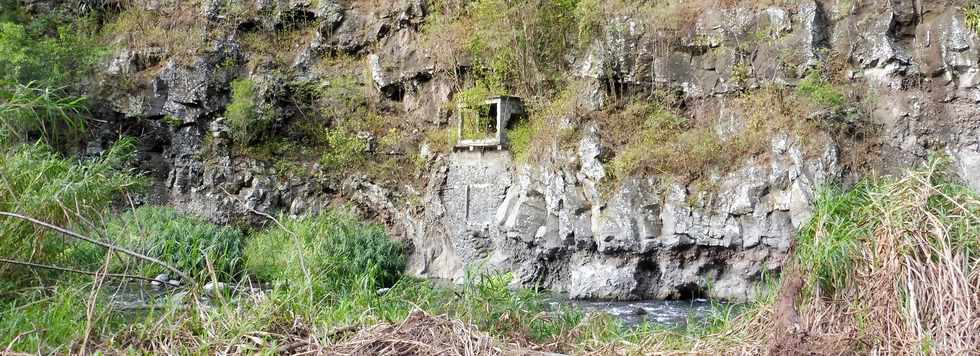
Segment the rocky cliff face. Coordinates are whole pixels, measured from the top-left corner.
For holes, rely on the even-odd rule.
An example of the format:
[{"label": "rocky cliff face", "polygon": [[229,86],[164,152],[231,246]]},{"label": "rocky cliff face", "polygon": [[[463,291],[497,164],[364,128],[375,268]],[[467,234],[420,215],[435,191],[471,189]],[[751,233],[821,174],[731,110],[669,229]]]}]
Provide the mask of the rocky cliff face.
[{"label": "rocky cliff face", "polygon": [[[812,68],[831,65],[842,76],[846,92],[859,103],[830,111],[815,110],[795,119],[831,122],[830,128],[804,138],[787,131],[764,135],[764,151],[715,170],[702,180],[710,190],[666,174],[639,174],[611,179],[605,130],[593,120],[558,120],[576,132],[573,145],[561,145],[535,161],[518,161],[507,151],[433,153],[425,143],[419,156],[423,186],[392,183],[353,173],[339,179],[312,179],[323,168],[312,162],[297,162],[309,176],[277,172],[272,161],[236,153],[224,133],[222,114],[229,101],[229,83],[239,76],[255,79],[260,103],[275,109],[274,128],[287,127],[304,109],[295,99],[299,83],[333,80],[331,74],[318,69],[321,57],[341,55],[362,58],[357,85],[369,87],[377,102],[376,110],[401,121],[401,128],[418,138],[425,127],[443,127],[449,122],[445,108],[457,90],[450,74],[432,65],[432,46],[422,41],[422,25],[431,12],[425,1],[356,2],[324,1],[257,1],[255,15],[231,17],[221,1],[204,1],[192,16],[206,23],[201,51],[179,57],[163,55],[160,48],[123,46],[108,66],[108,79],[133,81],[132,89],[105,96],[108,110],[120,117],[151,119],[147,127],[161,136],[146,148],[164,188],[163,200],[217,222],[263,221],[255,212],[301,214],[324,208],[346,198],[379,218],[412,247],[410,270],[415,275],[460,280],[467,269],[513,272],[515,285],[544,287],[580,298],[684,298],[703,295],[740,300],[751,298],[762,276],[778,272],[789,254],[796,229],[806,223],[816,194],[826,184],[846,184],[864,175],[890,171],[922,161],[933,152],[948,154],[962,179],[980,190],[980,99],[977,33],[968,27],[959,1],[810,1],[767,7],[754,4],[706,8],[683,30],[669,33],[649,28],[642,19],[623,14],[607,20],[601,36],[567,59],[579,83],[574,96],[586,113],[608,110],[624,96],[663,90],[679,93],[688,116],[719,116],[714,128],[722,136],[750,120],[730,102],[762,87],[795,88]],[[242,44],[246,32],[284,29],[297,18],[303,18],[312,30],[290,44],[294,54],[278,62],[264,61]],[[464,62],[452,72],[468,70]]]},{"label": "rocky cliff face", "polygon": [[686,186],[652,177],[634,177],[625,182],[606,199],[596,189],[606,175],[598,159],[598,133],[594,128],[580,141],[578,152],[551,166],[513,166],[508,153],[453,153],[445,170],[434,177],[437,190],[430,193],[425,205],[428,220],[422,222],[424,233],[412,237],[416,250],[411,267],[412,273],[448,279],[462,279],[466,267],[513,271],[517,284],[539,286],[567,292],[574,298],[687,298],[704,295],[740,300],[753,296],[753,286],[764,274],[778,271],[787,256],[795,229],[806,221],[817,187],[840,177],[837,148],[829,144],[822,156],[807,160],[788,137],[776,137],[771,144],[771,158],[767,161],[752,161],[718,179],[719,192],[693,196]]}]

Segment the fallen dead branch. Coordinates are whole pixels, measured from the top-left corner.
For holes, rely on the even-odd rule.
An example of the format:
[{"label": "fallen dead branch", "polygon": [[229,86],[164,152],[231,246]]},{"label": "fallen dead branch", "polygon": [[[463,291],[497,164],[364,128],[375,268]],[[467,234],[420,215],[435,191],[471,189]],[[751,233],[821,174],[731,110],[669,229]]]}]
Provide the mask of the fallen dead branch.
[{"label": "fallen dead branch", "polygon": [[180,270],[158,259],[121,247],[117,246],[85,236],[70,230],[20,214],[8,212],[0,212],[0,216],[10,217],[30,222],[35,225],[55,231],[69,237],[91,243],[107,249],[110,251],[117,251],[133,257],[159,265],[180,276],[181,280],[193,283],[193,280]]},{"label": "fallen dead branch", "polygon": [[150,281],[154,279],[145,277],[125,274],[105,273],[94,272],[68,268],[48,265],[46,265],[0,258],[0,263],[3,263],[35,268],[45,269],[93,276],[103,276],[107,278],[113,278],[128,279]]}]

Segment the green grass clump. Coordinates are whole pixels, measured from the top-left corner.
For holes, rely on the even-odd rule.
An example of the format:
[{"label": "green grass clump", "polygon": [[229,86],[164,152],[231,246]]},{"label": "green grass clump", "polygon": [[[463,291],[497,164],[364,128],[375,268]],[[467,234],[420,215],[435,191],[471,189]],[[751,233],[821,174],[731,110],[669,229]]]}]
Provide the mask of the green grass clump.
[{"label": "green grass clump", "polygon": [[259,102],[258,93],[254,81],[247,79],[239,79],[231,82],[231,103],[226,107],[225,116],[226,123],[229,128],[232,139],[240,145],[246,146],[262,139],[267,135],[275,119],[267,105]]},{"label": "green grass clump", "polygon": [[322,138],[327,147],[320,160],[320,163],[324,168],[332,173],[341,173],[346,169],[356,168],[357,165],[365,160],[368,148],[366,141],[342,129],[331,129],[326,131]]},{"label": "green grass clump", "polygon": [[517,122],[506,132],[508,147],[516,162],[524,162],[527,160],[529,153],[536,131],[529,119],[525,119]]},{"label": "green grass clump", "polygon": [[85,109],[85,98],[68,95],[62,90],[39,86],[35,81],[25,84],[0,84],[0,135],[23,141],[27,141],[31,138],[39,135],[49,142],[56,143],[67,139],[84,131],[85,121],[80,115]]},{"label": "green grass clump", "polygon": [[342,294],[355,289],[373,290],[377,288],[392,285],[399,278],[407,261],[400,243],[390,240],[382,226],[360,222],[352,213],[337,210],[310,217],[284,220],[282,227],[275,227],[260,233],[252,239],[245,250],[246,268],[250,275],[269,282],[280,282],[299,287],[306,282],[306,274],[303,270],[304,263],[312,278],[313,288],[318,294]]},{"label": "green grass clump", "polygon": [[5,348],[22,352],[55,353],[71,354],[69,347],[72,343],[81,339],[85,330],[86,316],[85,308],[86,296],[82,290],[73,286],[61,286],[52,291],[40,290],[33,290],[17,299],[0,301],[0,340]]},{"label": "green grass clump", "polygon": [[[108,235],[115,243],[161,260],[173,266],[199,281],[207,281],[212,279],[211,271],[219,281],[228,281],[238,277],[243,270],[243,258],[245,246],[245,236],[237,229],[217,226],[194,218],[181,215],[171,208],[147,206],[117,216],[108,223],[106,230]],[[114,269],[122,271],[127,270],[151,278],[159,273],[168,273],[162,266],[121,257]],[[135,270],[126,265],[139,261]]]},{"label": "green grass clump", "polygon": [[[889,177],[867,180],[846,193],[834,192],[822,194],[809,224],[803,229],[798,240],[796,257],[805,282],[801,291],[800,311],[805,319],[801,324],[814,326],[806,334],[822,337],[847,337],[847,350],[902,350],[897,352],[907,354],[929,352],[954,354],[980,347],[973,322],[980,311],[980,296],[975,292],[980,283],[976,269],[980,264],[977,252],[980,248],[980,197],[951,174],[946,160],[934,159],[924,167],[912,170],[900,177]],[[828,325],[820,320],[834,320]]]},{"label": "green grass clump", "polygon": [[799,94],[810,99],[817,104],[833,110],[840,110],[845,103],[846,97],[830,83],[822,78],[819,71],[811,71],[804,79],[799,82],[797,89]]},{"label": "green grass clump", "polygon": [[869,232],[862,222],[867,220],[866,211],[862,207],[867,204],[868,194],[872,192],[873,186],[869,184],[860,184],[846,192],[834,189],[826,189],[820,195],[814,208],[814,214],[809,223],[802,228],[798,236],[796,257],[804,268],[812,272],[808,275],[813,279],[813,284],[819,287],[824,294],[830,295],[845,287],[853,273],[859,245]]},{"label": "green grass clump", "polygon": [[[124,168],[124,163],[130,159],[135,151],[135,141],[127,138],[120,140],[100,158],[78,161],[63,157],[44,144],[18,145],[3,149],[0,155],[0,211],[15,212],[58,225],[71,228],[83,228],[79,216],[94,219],[104,213],[114,200],[126,192],[140,190],[145,181],[131,171]],[[8,258],[27,260],[30,255],[35,262],[67,261],[81,263],[98,263],[100,256],[88,254],[89,249],[81,248],[79,243],[53,234],[22,221],[5,218],[0,227],[0,254]]]}]

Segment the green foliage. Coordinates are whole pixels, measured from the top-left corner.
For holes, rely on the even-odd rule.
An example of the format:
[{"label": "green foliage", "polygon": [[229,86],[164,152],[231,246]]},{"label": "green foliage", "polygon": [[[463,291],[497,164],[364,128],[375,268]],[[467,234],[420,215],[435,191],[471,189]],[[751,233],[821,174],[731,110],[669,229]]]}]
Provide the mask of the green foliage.
[{"label": "green foliage", "polygon": [[672,112],[674,100],[670,93],[657,93],[652,101],[635,101],[623,109],[598,117],[604,143],[616,152],[609,166],[610,179],[607,183],[614,187],[620,179],[641,172],[646,172],[679,179],[684,182],[708,187],[712,184],[704,180],[714,173],[721,173],[749,159],[764,157],[769,151],[771,140],[777,135],[786,135],[806,149],[822,143],[823,136],[819,134],[822,123],[815,120],[800,120],[814,107],[813,99],[779,88],[763,88],[743,93],[729,102],[741,118],[735,122],[712,116],[690,119]]},{"label": "green foliage", "polygon": [[843,289],[854,271],[859,244],[869,233],[868,227],[864,225],[867,220],[866,211],[861,209],[868,203],[868,194],[873,193],[873,186],[868,184],[860,184],[846,193],[835,189],[826,189],[821,192],[814,207],[814,212],[809,223],[802,228],[797,238],[797,246],[796,257],[804,269],[810,272],[809,276],[821,290],[821,294],[832,296],[835,291]]},{"label": "green foliage", "polygon": [[572,148],[579,138],[577,126],[581,113],[581,104],[579,94],[583,89],[580,82],[572,82],[556,95],[546,100],[544,104],[530,105],[525,108],[529,115],[508,123],[509,128],[506,133],[509,144],[509,148],[517,162],[538,162],[552,155],[554,150],[567,150]]},{"label": "green foliage", "polygon": [[966,22],[966,26],[971,29],[977,34],[980,35],[980,1],[971,0],[962,8],[963,10]]},{"label": "green foliage", "polygon": [[544,341],[569,331],[580,324],[584,318],[583,314],[574,309],[556,313],[549,313],[551,309],[548,302],[542,294],[526,289],[512,290],[508,287],[513,278],[510,274],[484,275],[468,275],[458,293],[459,297],[445,306],[444,312],[473,324],[484,330],[488,330],[498,336],[515,335],[525,335],[533,340]]},{"label": "green foliage", "polygon": [[175,117],[171,115],[165,115],[161,121],[168,126],[173,127],[171,128],[176,128],[180,127],[183,123],[183,121],[179,118]]},{"label": "green foliage", "polygon": [[26,26],[10,22],[0,22],[0,53],[5,53],[0,58],[0,82],[17,83],[25,84],[31,82],[38,82],[38,86],[58,88],[68,86],[78,89],[84,78],[89,75],[106,53],[105,49],[99,45],[96,39],[86,27],[88,19],[76,19],[76,24],[62,24],[53,29],[47,28],[56,24],[43,23],[43,17]]},{"label": "green foliage", "polygon": [[435,153],[448,153],[456,143],[455,135],[456,131],[453,127],[440,128],[426,130],[423,134],[424,136],[424,143],[428,144],[431,151]]},{"label": "green foliage", "polygon": [[731,80],[740,86],[744,86],[747,82],[749,78],[750,71],[749,66],[745,61],[739,61],[733,68],[731,78]]},{"label": "green foliage", "polygon": [[367,143],[360,138],[341,129],[332,129],[327,131],[323,138],[327,146],[327,151],[321,156],[320,163],[330,173],[343,173],[344,170],[354,168],[365,160],[367,151]]},{"label": "green foliage", "polygon": [[[211,270],[219,281],[228,281],[234,279],[242,272],[245,243],[244,235],[237,229],[217,226],[194,218],[181,215],[171,208],[146,206],[120,215],[110,220],[106,228],[107,234],[115,243],[161,260],[173,266],[199,281],[207,281],[212,279]],[[114,270],[135,272],[149,278],[161,273],[168,273],[162,267],[124,256],[120,257],[113,266]]]},{"label": "green foliage", "polygon": [[530,147],[532,144],[536,131],[529,120],[522,120],[515,123],[511,128],[507,130],[507,140],[509,149],[517,162],[525,162],[528,158]]},{"label": "green foliage", "polygon": [[564,61],[560,60],[577,44],[577,22],[574,17],[577,0],[548,0],[521,2],[498,0],[476,0],[461,6],[451,6],[447,4],[437,4],[435,14],[428,19],[424,30],[439,64],[458,63],[463,56],[471,58],[473,77],[487,88],[514,93],[527,97],[554,88],[564,75]]},{"label": "green foliage", "polygon": [[6,301],[0,301],[0,337],[8,351],[71,354],[69,347],[74,341],[80,340],[85,329],[86,317],[85,309],[86,297],[83,291],[73,286],[63,286],[55,289],[49,294],[42,290],[36,290],[27,295],[17,299]]},{"label": "green foliage", "polygon": [[5,85],[0,82],[0,136],[5,136],[22,141],[27,141],[35,134],[39,134],[50,142],[56,142],[80,133],[85,129],[85,121],[78,116],[85,108],[85,99],[81,97],[75,97],[64,94],[63,90],[46,87],[41,87],[35,82],[30,82],[26,84],[15,84]]},{"label": "green foliage", "polygon": [[20,0],[0,0],[0,22],[21,22],[26,16],[23,10],[20,5]]},{"label": "green foliage", "polygon": [[615,131],[624,133],[621,138],[626,142],[626,146],[618,152],[610,166],[610,173],[615,178],[622,178],[633,174],[641,170],[647,170],[654,174],[672,175],[690,178],[702,178],[709,168],[724,160],[725,149],[720,138],[710,127],[695,126],[685,118],[677,115],[653,103],[637,102],[626,109],[620,117],[611,119],[622,127]]},{"label": "green foliage", "polygon": [[319,295],[340,295],[362,289],[372,291],[379,287],[389,286],[396,282],[405,266],[406,260],[401,244],[389,239],[382,226],[360,222],[352,213],[336,210],[311,217],[284,220],[283,225],[262,232],[253,238],[245,250],[246,268],[251,275],[265,281],[285,283],[292,287],[304,287],[306,277],[301,265],[305,263],[312,278],[312,289]]},{"label": "green foliage", "polygon": [[846,97],[830,83],[821,76],[819,71],[811,71],[804,79],[799,82],[797,89],[798,93],[803,96],[808,98],[817,104],[833,110],[837,110],[841,109],[845,102]]},{"label": "green foliage", "polygon": [[[78,216],[94,219],[105,211],[115,199],[123,193],[141,189],[144,181],[123,166],[135,153],[135,141],[126,137],[120,140],[100,158],[80,162],[62,157],[45,144],[20,145],[4,149],[0,159],[0,211],[16,212],[58,225],[68,227],[81,227]],[[74,241],[57,236],[27,223],[6,218],[0,226],[0,250],[4,257],[25,260],[30,256],[36,262],[68,261],[83,264],[99,263],[100,256],[94,255]]]},{"label": "green foliage", "polygon": [[66,23],[65,18],[55,22],[47,15],[37,16],[24,25],[7,20],[26,21],[25,17],[9,14],[0,24],[0,71],[0,135],[11,135],[20,140],[28,140],[38,134],[54,143],[78,133],[84,129],[84,120],[80,117],[85,107],[85,99],[76,93],[82,91],[85,79],[103,56],[105,52],[88,29],[90,19],[84,18],[75,19],[75,23]]},{"label": "green foliage", "polygon": [[[316,86],[309,85],[308,93],[312,96],[324,117],[330,120],[342,120],[352,116],[359,117],[363,116],[367,105],[367,99],[365,95],[364,88],[354,75],[348,74],[331,75],[327,81]],[[359,64],[349,59],[337,59],[333,61],[342,61],[344,66],[355,66]]]},{"label": "green foliage", "polygon": [[240,145],[246,146],[262,139],[267,135],[275,119],[272,114],[268,104],[260,102],[255,84],[251,79],[239,79],[231,82],[231,102],[226,108],[225,117],[226,123],[230,130],[230,134],[233,140]]},{"label": "green foliage", "polygon": [[577,20],[578,37],[580,42],[584,45],[586,45],[593,40],[595,36],[601,33],[603,27],[606,23],[606,17],[603,11],[603,0],[579,0],[574,10],[574,16]]},{"label": "green foliage", "polygon": [[[918,185],[929,185],[931,194],[923,207],[937,223],[942,223],[946,228],[943,235],[948,241],[930,241],[936,251],[951,248],[964,254],[967,260],[976,260],[980,249],[980,226],[975,219],[980,210],[980,201],[970,189],[941,173],[942,160],[932,159],[928,169],[937,170],[921,181],[884,179],[873,181],[863,181],[846,192],[828,188],[820,194],[809,223],[802,228],[798,236],[796,257],[818,291],[820,296],[831,297],[851,284],[858,265],[866,262],[861,247],[870,243],[883,243],[875,233],[883,227],[918,230],[920,222],[908,220],[909,216],[894,212],[895,216],[883,216],[882,212],[912,203],[911,199],[921,199],[911,194]],[[909,173],[914,177],[923,176],[923,167]]]}]

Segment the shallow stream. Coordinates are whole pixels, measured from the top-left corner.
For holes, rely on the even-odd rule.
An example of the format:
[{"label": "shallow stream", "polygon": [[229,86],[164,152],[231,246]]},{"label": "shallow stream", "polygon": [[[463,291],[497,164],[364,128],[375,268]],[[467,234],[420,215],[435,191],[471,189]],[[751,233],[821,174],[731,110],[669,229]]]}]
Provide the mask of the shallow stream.
[{"label": "shallow stream", "polygon": [[634,301],[603,301],[571,300],[566,298],[556,297],[552,299],[552,308],[571,306],[577,308],[586,313],[606,313],[622,321],[627,326],[632,327],[637,326],[645,322],[666,327],[681,327],[692,321],[698,321],[704,318],[711,309],[711,302],[705,299],[685,300],[656,300]]},{"label": "shallow stream", "polygon": [[[605,313],[620,320],[628,327],[636,327],[644,322],[665,327],[682,327],[689,322],[703,319],[712,308],[711,302],[704,299],[682,300],[609,301],[575,300],[556,295],[546,298],[553,310],[576,308],[587,314],[598,313]],[[187,293],[178,290],[155,288],[139,283],[130,283],[104,288],[103,292],[107,299],[117,310],[136,312],[163,306],[183,300],[182,295]]]}]

